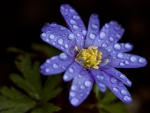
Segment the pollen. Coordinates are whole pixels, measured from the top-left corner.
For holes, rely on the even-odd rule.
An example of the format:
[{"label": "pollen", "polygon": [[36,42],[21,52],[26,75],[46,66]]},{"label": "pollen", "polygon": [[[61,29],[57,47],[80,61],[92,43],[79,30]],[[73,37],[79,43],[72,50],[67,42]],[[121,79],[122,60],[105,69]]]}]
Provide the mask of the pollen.
[{"label": "pollen", "polygon": [[[102,52],[100,52],[98,51],[98,47],[94,46],[89,46],[88,49],[81,49],[78,53],[75,59],[75,61],[86,68],[91,68],[98,69],[99,68],[98,65],[100,64],[102,57]],[[75,46],[75,49],[78,50],[77,46]]]}]

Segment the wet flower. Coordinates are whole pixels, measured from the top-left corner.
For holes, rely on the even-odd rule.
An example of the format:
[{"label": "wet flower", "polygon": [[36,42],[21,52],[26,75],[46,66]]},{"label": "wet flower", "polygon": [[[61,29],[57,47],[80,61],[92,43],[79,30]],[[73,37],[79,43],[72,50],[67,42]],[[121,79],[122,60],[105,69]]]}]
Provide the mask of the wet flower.
[{"label": "wet flower", "polygon": [[117,22],[111,21],[107,23],[99,30],[99,20],[97,14],[91,14],[89,21],[88,29],[87,31],[81,19],[81,18],[78,14],[71,6],[67,5],[62,5],[60,8],[61,13],[63,16],[69,28],[69,29],[63,26],[54,23],[46,25],[42,28],[42,32],[41,37],[44,41],[53,46],[61,50],[62,52],[60,55],[47,59],[45,63],[41,67],[41,73],[45,75],[51,75],[59,73],[64,72],[63,79],[64,81],[68,81],[73,80],[70,91],[69,96],[70,103],[74,106],[78,106],[86,99],[89,94],[91,90],[95,80],[99,88],[103,92],[105,92],[106,86],[121,100],[126,103],[131,103],[132,99],[130,94],[124,85],[130,86],[132,85],[131,81],[123,74],[114,68],[136,68],[145,66],[147,63],[146,59],[137,55],[129,54],[124,52],[132,51],[133,46],[129,43],[117,43],[121,38],[123,34],[124,30]]}]

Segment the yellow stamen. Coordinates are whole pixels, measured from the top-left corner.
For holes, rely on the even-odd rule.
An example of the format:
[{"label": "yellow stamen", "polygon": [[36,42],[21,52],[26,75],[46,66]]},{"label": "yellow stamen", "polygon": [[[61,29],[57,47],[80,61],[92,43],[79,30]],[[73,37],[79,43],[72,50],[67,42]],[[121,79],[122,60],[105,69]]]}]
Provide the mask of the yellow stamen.
[{"label": "yellow stamen", "polygon": [[89,46],[88,49],[81,49],[80,52],[78,49],[77,45],[76,47],[75,45],[75,50],[76,50],[79,51],[75,59],[75,61],[86,68],[91,68],[91,67],[95,69],[96,69],[100,68],[98,66],[101,61],[102,57],[102,52],[98,52],[98,47],[94,46]]}]

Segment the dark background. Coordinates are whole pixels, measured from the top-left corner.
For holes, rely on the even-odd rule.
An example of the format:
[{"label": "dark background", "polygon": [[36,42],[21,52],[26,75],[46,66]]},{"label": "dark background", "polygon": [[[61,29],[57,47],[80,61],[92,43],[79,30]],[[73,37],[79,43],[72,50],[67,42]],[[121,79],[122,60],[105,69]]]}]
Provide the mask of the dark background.
[{"label": "dark background", "polygon": [[[88,25],[88,21],[89,17],[92,13],[98,13],[99,15],[101,27],[107,22],[114,20],[119,22],[125,30],[124,36],[119,42],[130,42],[134,45],[134,49],[130,53],[135,54],[145,57],[149,63],[150,55],[150,33],[149,29],[150,25],[150,0],[0,0],[0,26],[1,30],[0,35],[0,86],[12,84],[8,78],[10,73],[14,72],[16,68],[14,64],[14,57],[10,53],[6,52],[6,48],[11,47],[9,46],[14,46],[27,51],[30,51],[30,44],[34,42],[35,43],[44,43],[40,38],[41,31],[41,27],[46,23],[56,22],[59,24],[66,26],[65,22],[59,11],[60,5],[67,3],[74,7],[79,14],[83,20],[86,26]],[[134,113],[150,113],[150,64],[143,68],[133,69],[120,69],[133,83],[132,87],[128,88],[133,98],[133,102],[126,106]]]}]

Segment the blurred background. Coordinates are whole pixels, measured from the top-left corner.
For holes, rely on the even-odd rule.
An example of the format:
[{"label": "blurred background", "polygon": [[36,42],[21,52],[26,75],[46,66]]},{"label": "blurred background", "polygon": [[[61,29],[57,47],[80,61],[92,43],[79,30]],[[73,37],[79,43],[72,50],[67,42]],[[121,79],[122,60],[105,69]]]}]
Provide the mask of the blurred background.
[{"label": "blurred background", "polygon": [[[87,27],[88,23],[89,17],[93,12],[99,14],[100,22],[101,27],[107,22],[114,20],[121,24],[124,29],[125,27],[125,32],[120,42],[131,42],[134,46],[133,50],[130,53],[139,55],[145,57],[149,63],[150,57],[150,33],[149,29],[150,23],[150,0],[2,0],[0,3],[0,29],[1,27],[0,34],[0,86],[7,85],[11,85],[11,82],[8,78],[10,74],[17,68],[14,65],[14,61],[15,57],[10,53],[6,52],[6,48],[11,47],[9,46],[14,46],[23,50],[27,51],[31,51],[30,45],[33,43],[37,43],[44,44],[44,43],[40,38],[41,30],[42,26],[46,23],[56,22],[59,24],[66,26],[65,22],[59,10],[61,4],[70,4],[79,14]],[[127,75],[127,76],[133,83],[132,87],[128,88],[133,98],[133,102],[126,106],[134,113],[150,113],[150,63],[146,67],[137,69],[119,69],[123,73]]]}]

